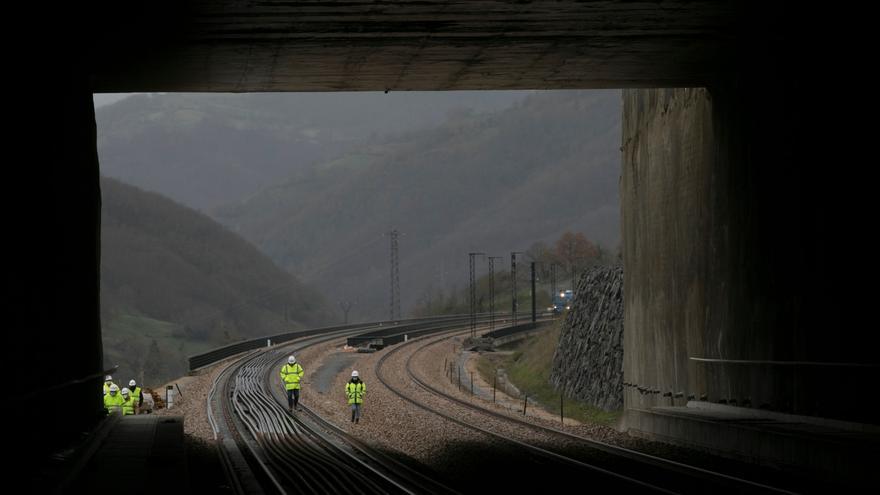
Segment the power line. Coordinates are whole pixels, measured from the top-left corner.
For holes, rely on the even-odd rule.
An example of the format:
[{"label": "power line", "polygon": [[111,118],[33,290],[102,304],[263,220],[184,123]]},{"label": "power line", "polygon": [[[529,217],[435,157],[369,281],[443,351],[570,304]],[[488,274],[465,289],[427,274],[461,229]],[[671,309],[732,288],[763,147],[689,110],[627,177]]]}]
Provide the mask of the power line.
[{"label": "power line", "polygon": [[476,325],[476,288],[475,265],[475,256],[484,256],[486,253],[478,252],[469,253],[469,273],[470,295],[470,320],[471,338],[475,337]]},{"label": "power line", "polygon": [[532,313],[532,322],[535,323],[536,321],[536,285],[535,268],[536,262],[532,261],[531,264],[531,291]]},{"label": "power line", "polygon": [[488,259],[489,263],[490,279],[490,331],[494,330],[495,297],[494,274],[494,260],[499,259],[503,259],[503,257],[497,256],[489,256]]},{"label": "power line", "polygon": [[348,324],[349,313],[353,305],[353,301],[347,300],[345,301],[339,301],[339,305],[344,314],[344,324]]},{"label": "power line", "polygon": [[517,299],[517,286],[516,263],[516,254],[522,254],[522,252],[511,252],[511,270],[512,292],[512,309],[513,323],[515,327],[517,324],[517,312],[518,308]]}]

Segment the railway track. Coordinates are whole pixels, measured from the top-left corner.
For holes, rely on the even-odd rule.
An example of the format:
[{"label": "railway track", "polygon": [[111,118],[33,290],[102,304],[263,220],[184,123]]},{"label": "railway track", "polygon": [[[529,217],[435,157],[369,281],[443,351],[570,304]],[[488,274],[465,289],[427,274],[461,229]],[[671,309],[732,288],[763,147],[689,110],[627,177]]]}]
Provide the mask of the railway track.
[{"label": "railway track", "polygon": [[[453,489],[361,442],[303,405],[296,415],[288,414],[285,394],[270,379],[287,355],[315,345],[369,330],[365,327],[301,338],[284,346],[249,352],[228,366],[216,379],[208,400],[209,416],[230,484],[236,493],[341,492],[353,493],[454,493]],[[397,345],[382,356],[376,364],[376,375],[385,387],[406,402],[485,436],[491,443],[511,447],[520,455],[540,460],[534,465],[555,465],[558,471],[579,480],[589,480],[591,486],[610,486],[662,493],[792,493],[769,486],[603,443],[565,431],[537,424],[478,405],[441,390],[413,362],[421,357],[426,358],[432,347],[455,335],[468,333],[467,321],[421,322],[419,330],[433,333]],[[406,380],[421,393],[440,398],[449,404],[440,410],[388,378],[385,369],[392,358],[404,369]],[[558,446],[571,444],[603,455],[584,455]]]},{"label": "railway track", "polygon": [[[442,390],[416,371],[413,365],[413,359],[457,333],[450,332],[442,337],[429,337],[412,340],[389,351],[376,363],[376,375],[385,386],[401,399],[450,421],[483,434],[495,442],[519,448],[533,456],[549,460],[590,476],[592,483],[662,493],[794,493],[768,485],[650,455],[601,442],[565,431],[540,425],[463,400]],[[418,399],[400,385],[392,383],[382,368],[399,354],[403,355],[406,378],[423,392],[440,398],[448,403],[442,410],[428,405],[430,401]],[[558,449],[552,445],[563,445],[574,448]]]},{"label": "railway track", "polygon": [[[289,354],[331,340],[363,332],[373,327],[363,327],[307,337],[277,348],[253,351],[228,366],[215,380],[208,401],[208,417],[214,431],[221,460],[232,488],[237,493],[339,492],[368,494],[379,493],[456,493],[428,476],[377,451],[324,420],[302,405],[299,413],[292,415],[287,411],[286,398],[278,387],[270,385],[270,377]],[[410,325],[402,325],[401,329],[429,330],[434,326],[440,331],[450,325],[447,318],[443,323],[428,321]]]}]

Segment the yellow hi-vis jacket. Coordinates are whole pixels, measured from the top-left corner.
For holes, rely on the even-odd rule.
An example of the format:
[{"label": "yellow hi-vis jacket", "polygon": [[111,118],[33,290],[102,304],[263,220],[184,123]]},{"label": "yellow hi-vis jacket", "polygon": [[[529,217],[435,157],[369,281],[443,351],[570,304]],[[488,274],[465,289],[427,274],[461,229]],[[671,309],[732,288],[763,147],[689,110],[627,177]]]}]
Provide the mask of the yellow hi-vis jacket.
[{"label": "yellow hi-vis jacket", "polygon": [[348,399],[348,404],[362,404],[363,400],[366,390],[364,382],[358,381],[357,383],[351,382],[346,383],[346,392]]},{"label": "yellow hi-vis jacket", "polygon": [[142,390],[141,387],[136,387],[133,389],[131,389],[131,395],[134,399],[136,403],[138,406],[142,405],[142,393],[141,395]]},{"label": "yellow hi-vis jacket", "polygon": [[134,415],[135,413],[136,399],[132,396],[130,394],[127,400],[123,397],[123,400],[121,406],[123,415]]},{"label": "yellow hi-vis jacket", "polygon": [[300,389],[300,382],[304,373],[303,369],[298,362],[293,364],[294,365],[287,364],[283,366],[280,373],[282,381],[283,381],[287,390]]},{"label": "yellow hi-vis jacket", "polygon": [[118,392],[114,395],[109,392],[103,396],[104,402],[104,406],[108,413],[121,412],[124,401],[122,397],[121,393]]}]

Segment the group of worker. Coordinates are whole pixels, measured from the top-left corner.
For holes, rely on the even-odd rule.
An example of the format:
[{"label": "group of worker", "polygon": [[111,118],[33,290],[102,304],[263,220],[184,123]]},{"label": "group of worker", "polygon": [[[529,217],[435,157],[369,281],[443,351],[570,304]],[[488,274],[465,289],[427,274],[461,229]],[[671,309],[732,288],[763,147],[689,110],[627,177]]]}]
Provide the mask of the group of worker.
[{"label": "group of worker", "polygon": [[[300,394],[301,383],[304,372],[303,368],[297,361],[294,355],[290,355],[287,362],[282,368],[280,373],[287,395],[289,411],[291,412],[300,410],[298,405]],[[361,416],[361,411],[363,404],[366,388],[364,383],[360,378],[357,370],[352,370],[350,381],[346,383],[345,390],[348,403],[351,409],[351,422],[357,424]]]},{"label": "group of worker", "polygon": [[106,375],[103,387],[104,397],[103,395],[104,406],[108,413],[120,413],[123,415],[134,415],[139,413],[143,403],[143,392],[134,379],[130,380],[129,387],[125,387],[120,390],[118,386],[114,383],[111,375]]}]

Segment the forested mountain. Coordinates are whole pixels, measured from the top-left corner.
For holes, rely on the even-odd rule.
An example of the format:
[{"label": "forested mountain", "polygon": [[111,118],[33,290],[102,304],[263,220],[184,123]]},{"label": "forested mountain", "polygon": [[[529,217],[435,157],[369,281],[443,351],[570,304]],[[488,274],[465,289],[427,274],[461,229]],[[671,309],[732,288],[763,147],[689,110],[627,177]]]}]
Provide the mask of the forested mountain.
[{"label": "forested mountain", "polygon": [[133,377],[155,384],[186,372],[185,356],[236,340],[278,333],[294,328],[335,323],[336,317],[318,293],[306,287],[292,275],[278,267],[257,249],[210,218],[154,193],[150,193],[104,177],[101,181],[102,193],[101,299],[105,361],[106,366],[120,364],[120,375],[125,383]]},{"label": "forested mountain", "polygon": [[618,194],[620,130],[620,97],[617,91],[557,92],[532,95],[508,110],[488,113],[466,113],[452,116],[441,126],[379,140],[339,157],[302,170],[287,180],[241,203],[216,210],[214,216],[262,248],[272,259],[340,299],[357,300],[361,308],[370,308],[372,317],[387,314],[389,241],[381,234],[393,228],[400,230],[400,264],[403,307],[408,308],[432,290],[466,282],[469,251],[505,256],[498,270],[506,270],[510,251],[523,251],[536,242],[553,240],[566,230],[582,232],[606,248],[615,249],[619,238]]},{"label": "forested mountain", "polygon": [[[102,172],[199,208],[256,245],[280,266],[321,290],[334,309],[340,301],[354,301],[353,318],[371,318],[388,316],[389,239],[382,234],[393,228],[400,230],[400,270],[404,313],[435,290],[459,288],[467,281],[468,251],[505,256],[498,269],[507,270],[510,251],[524,251],[538,241],[550,242],[565,231],[581,232],[608,251],[616,249],[619,238],[618,192],[621,100],[619,91],[554,91],[546,92],[423,93],[407,95],[396,105],[383,94],[141,95],[99,109],[97,115]],[[486,264],[481,260],[477,271],[485,274]]]}]

